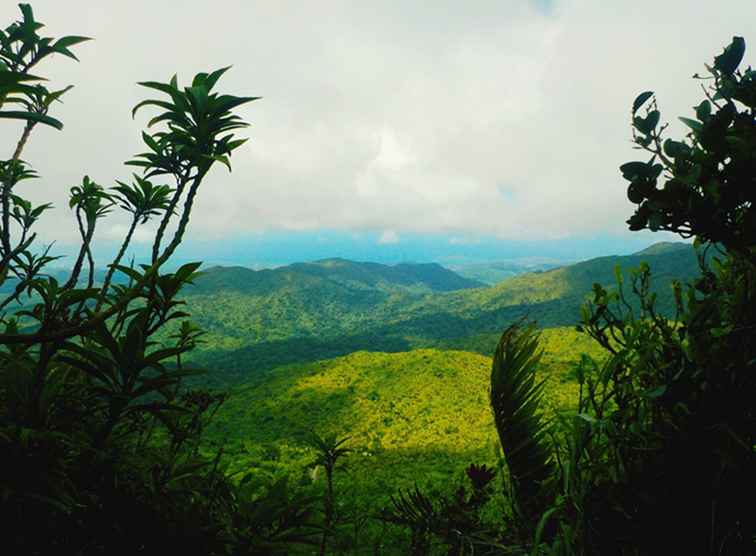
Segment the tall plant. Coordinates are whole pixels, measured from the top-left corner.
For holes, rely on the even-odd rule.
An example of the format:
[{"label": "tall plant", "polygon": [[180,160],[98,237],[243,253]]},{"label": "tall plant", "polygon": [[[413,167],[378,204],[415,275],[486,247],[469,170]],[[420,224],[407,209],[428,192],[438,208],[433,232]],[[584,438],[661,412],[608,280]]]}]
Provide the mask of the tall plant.
[{"label": "tall plant", "polygon": [[[182,378],[193,373],[181,358],[196,345],[201,332],[189,323],[178,294],[195,276],[200,263],[187,264],[170,273],[163,270],[186,234],[198,191],[217,162],[230,168],[230,155],[245,142],[234,133],[248,125],[234,110],[258,98],[217,93],[216,85],[228,68],[196,75],[189,86],[180,87],[176,76],[166,83],[148,81],[140,84],[164,96],[139,103],[133,113],[150,106],[160,110],[142,134],[146,150],[126,163],[143,170],[132,183],[106,188],[86,176],[70,190],[69,206],[74,212],[81,242],[68,278],[59,281],[45,272],[55,258],[49,246],[40,246],[34,227],[51,204],[34,205],[24,197],[22,185],[38,175],[22,155],[37,126],[46,125],[62,130],[63,124],[49,113],[69,87],[52,92],[36,72],[41,62],[56,53],[76,59],[71,48],[89,39],[75,35],[56,39],[38,34],[43,28],[28,4],[20,4],[22,18],[0,32],[0,118],[22,121],[23,129],[10,158],[0,163],[0,283],[12,283],[12,291],[2,302],[0,320],[0,496],[0,518],[9,534],[2,539],[7,553],[158,554],[173,552],[220,554],[276,553],[277,541],[297,539],[309,511],[293,502],[282,486],[257,502],[225,477],[219,456],[203,457],[198,443],[204,424],[226,397],[182,388]],[[128,212],[132,223],[101,284],[95,282],[92,245],[103,220],[117,208]],[[159,221],[148,264],[130,268],[121,264],[136,229],[151,219]],[[167,333],[167,324],[184,320],[172,335]],[[172,182],[172,186],[155,183],[156,178]]]},{"label": "tall plant", "polygon": [[[739,69],[745,50],[745,41],[737,36],[711,64],[703,89],[706,98],[695,108],[695,118],[680,118],[690,131],[683,139],[668,139],[653,92],[640,93],[632,105],[633,139],[639,149],[650,153],[650,160],[626,162],[619,170],[629,183],[628,198],[638,206],[628,222],[631,230],[666,230],[694,239],[700,255],[701,277],[691,285],[672,284],[676,305],[675,315],[660,315],[650,288],[650,270],[645,264],[633,274],[629,285],[637,301],[630,303],[619,271],[617,289],[610,291],[596,284],[579,326],[605,349],[607,359],[598,363],[586,357],[579,368],[580,394],[577,412],[562,420],[561,448],[555,452],[555,475],[532,540],[533,553],[568,554],[756,554],[756,519],[751,508],[756,483],[756,247],[756,71]],[[504,424],[503,450],[513,462],[520,445],[536,447],[540,429],[525,433],[523,443],[511,442],[517,427]],[[528,396],[512,407],[511,414],[535,415]],[[535,462],[545,462],[540,450],[531,449]],[[527,364],[509,364],[509,376]],[[531,377],[522,383],[526,392],[533,388]]]},{"label": "tall plant", "polygon": [[553,470],[553,456],[548,438],[549,428],[542,414],[541,407],[545,382],[535,378],[542,354],[538,346],[539,335],[533,325],[524,326],[517,324],[510,327],[503,333],[496,350],[492,365],[490,399],[495,424],[506,458],[510,479],[511,490],[509,494],[522,521],[527,527],[544,507],[543,484],[550,479]]}]

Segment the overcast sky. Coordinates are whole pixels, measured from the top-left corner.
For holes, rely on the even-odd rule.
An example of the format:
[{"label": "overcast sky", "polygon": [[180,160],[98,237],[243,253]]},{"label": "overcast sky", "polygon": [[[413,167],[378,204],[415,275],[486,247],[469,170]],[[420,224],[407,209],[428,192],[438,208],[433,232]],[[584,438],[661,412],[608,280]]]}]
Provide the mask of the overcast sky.
[{"label": "overcast sky", "polygon": [[[65,130],[37,129],[24,156],[44,177],[28,188],[36,201],[51,199],[64,208],[68,189],[86,173],[105,186],[130,175],[122,162],[141,149],[139,134],[148,112],[131,119],[130,108],[149,92],[135,85],[138,80],[166,80],[175,72],[186,83],[196,72],[234,65],[218,86],[229,93],[265,97],[243,109],[252,140],[233,156],[233,174],[217,167],[205,182],[191,226],[192,238],[221,239],[260,232],[335,230],[350,233],[372,233],[385,244],[401,242],[403,235],[439,233],[460,244],[478,237],[536,240],[622,233],[631,210],[616,166],[636,156],[629,142],[629,106],[638,91],[656,90],[664,119],[673,120],[672,131],[683,131],[674,122],[701,98],[698,82],[689,79],[737,34],[756,44],[756,4],[753,0],[701,1],[696,0],[410,1],[144,1],[38,0],[32,4],[48,35],[81,34],[97,39],[77,47],[80,64],[60,57],[37,69],[59,85],[76,85],[54,114],[65,122]],[[41,225],[45,233],[64,242],[76,237],[62,208]],[[3,122],[0,133],[7,151],[13,147],[18,127]],[[125,221],[115,217],[101,230],[105,238],[122,235]],[[5,24],[18,16],[14,1],[0,3],[0,21]]]}]

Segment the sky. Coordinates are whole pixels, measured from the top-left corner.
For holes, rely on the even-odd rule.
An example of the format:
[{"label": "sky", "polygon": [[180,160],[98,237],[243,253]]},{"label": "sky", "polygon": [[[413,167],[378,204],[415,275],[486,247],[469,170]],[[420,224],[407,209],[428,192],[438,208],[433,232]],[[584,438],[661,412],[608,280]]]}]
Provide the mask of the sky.
[{"label": "sky", "polygon": [[[32,4],[48,35],[77,34],[96,38],[76,48],[80,63],[58,57],[36,71],[50,77],[52,86],[76,86],[53,113],[65,123],[64,131],[38,128],[23,155],[43,176],[24,192],[35,202],[53,201],[58,208],[39,224],[40,237],[65,250],[77,240],[75,223],[66,209],[67,191],[86,174],[107,187],[130,177],[123,162],[141,150],[140,131],[149,119],[146,111],[132,120],[129,110],[149,92],[135,84],[142,80],[168,80],[175,72],[184,84],[197,72],[233,65],[218,85],[223,92],[264,97],[238,111],[252,126],[245,133],[252,139],[233,155],[233,172],[215,167],[200,190],[187,241],[177,256],[256,266],[341,255],[370,260],[494,260],[529,257],[572,259],[633,251],[669,235],[627,233],[625,222],[633,210],[616,167],[639,156],[630,143],[630,104],[638,92],[656,90],[663,117],[674,136],[684,132],[676,117],[689,114],[702,95],[698,83],[692,79],[736,34],[756,42],[756,1],[616,0],[381,1],[145,1],[38,0]],[[126,217],[115,213],[98,229],[96,252],[106,256],[126,230]],[[0,138],[10,151],[21,128],[5,120],[0,127]],[[145,252],[154,229],[148,225],[136,235],[135,253]],[[19,14],[14,2],[0,3],[0,22],[9,22]]]}]

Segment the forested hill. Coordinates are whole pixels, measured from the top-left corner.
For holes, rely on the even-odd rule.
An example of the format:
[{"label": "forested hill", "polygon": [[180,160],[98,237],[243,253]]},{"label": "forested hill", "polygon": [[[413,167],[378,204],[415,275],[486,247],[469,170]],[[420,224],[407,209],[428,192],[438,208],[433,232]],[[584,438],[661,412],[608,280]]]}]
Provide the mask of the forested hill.
[{"label": "forested hill", "polygon": [[462,277],[436,263],[417,264],[405,263],[392,266],[368,262],[357,262],[336,258],[306,263],[298,263],[279,268],[256,271],[242,267],[212,267],[196,280],[195,286],[187,289],[188,294],[212,293],[222,290],[232,290],[253,295],[269,295],[278,290],[294,287],[305,289],[324,287],[329,283],[350,290],[374,290],[386,292],[405,291],[416,293],[443,292],[480,287],[483,283]]},{"label": "forested hill", "polygon": [[[645,260],[652,268],[654,289],[658,292],[660,307],[669,310],[672,302],[671,279],[689,280],[698,274],[696,255],[690,245],[653,246],[635,255],[603,257],[548,271],[519,275],[491,287],[470,288],[447,292],[429,291],[431,286],[403,285],[389,282],[383,273],[397,272],[397,267],[333,260],[291,266],[276,270],[255,272],[247,269],[215,269],[207,272],[187,298],[187,308],[198,325],[207,331],[204,344],[194,355],[202,365],[234,380],[243,379],[250,373],[287,364],[331,358],[361,350],[396,352],[422,347],[455,348],[491,355],[499,331],[517,319],[528,317],[545,327],[574,325],[578,320],[580,307],[595,282],[610,287],[615,283],[614,269],[618,264],[626,274]],[[422,265],[437,273],[438,265]],[[254,282],[245,283],[245,276]]]}]

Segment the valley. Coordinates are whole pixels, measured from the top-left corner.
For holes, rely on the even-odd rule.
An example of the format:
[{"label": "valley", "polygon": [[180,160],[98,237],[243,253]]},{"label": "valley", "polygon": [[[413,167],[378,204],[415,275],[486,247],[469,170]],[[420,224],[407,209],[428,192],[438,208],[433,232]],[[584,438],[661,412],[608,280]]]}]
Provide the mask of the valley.
[{"label": "valley", "polygon": [[[339,519],[348,524],[390,504],[391,495],[416,488],[440,496],[464,480],[464,470],[471,462],[499,469],[501,456],[489,402],[491,357],[503,328],[521,318],[536,319],[540,326],[543,355],[537,378],[545,381],[545,410],[549,420],[558,419],[561,412],[576,406],[579,388],[574,374],[583,353],[601,360],[604,353],[590,337],[575,330],[581,304],[588,298],[594,281],[609,287],[616,280],[615,267],[620,265],[627,284],[632,269],[645,261],[652,267],[660,308],[671,308],[671,280],[692,280],[698,270],[694,249],[687,244],[658,244],[632,256],[598,258],[555,269],[518,275],[490,287],[462,278],[437,265],[382,265],[330,260],[260,271],[238,268],[211,268],[187,289],[187,310],[207,333],[190,361],[208,371],[193,384],[228,390],[231,395],[208,425],[205,448],[209,457],[222,447],[227,473],[258,489],[284,479],[316,497],[323,488],[322,480],[310,466],[315,454],[305,439],[314,432],[323,437],[349,438],[345,469],[335,474],[334,485],[340,502]],[[370,521],[362,531],[350,533],[350,543],[374,546],[385,533]],[[395,542],[407,542],[401,535]]]}]

